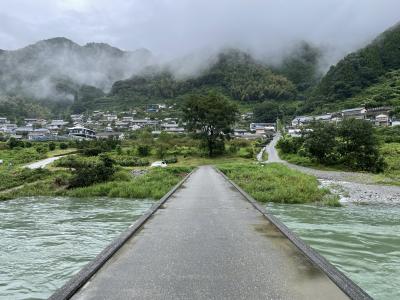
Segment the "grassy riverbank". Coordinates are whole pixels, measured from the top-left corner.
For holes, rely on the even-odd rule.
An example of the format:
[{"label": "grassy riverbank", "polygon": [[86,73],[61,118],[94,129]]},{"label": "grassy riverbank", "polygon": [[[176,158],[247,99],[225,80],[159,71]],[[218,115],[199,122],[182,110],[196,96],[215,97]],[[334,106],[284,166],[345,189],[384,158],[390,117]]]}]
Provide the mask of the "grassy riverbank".
[{"label": "grassy riverbank", "polygon": [[71,176],[69,172],[62,170],[53,171],[53,176],[31,183],[26,184],[20,188],[6,192],[0,193],[0,199],[5,200],[19,197],[34,196],[66,196],[82,198],[91,197],[104,197],[127,198],[143,199],[148,198],[155,199],[159,199],[189,173],[193,169],[188,167],[170,167],[165,169],[157,168],[145,170],[143,174],[135,175],[128,169],[121,169],[115,173],[109,181],[95,184],[85,187],[75,188],[69,189],[66,184]]},{"label": "grassy riverbank", "polygon": [[321,189],[318,184],[318,180],[313,176],[304,174],[298,171],[289,168],[281,164],[274,163],[265,165],[251,164],[226,164],[218,165],[219,169],[248,193],[256,200],[262,202],[293,203],[315,203],[332,206],[340,206],[338,197],[330,193],[328,189]]}]

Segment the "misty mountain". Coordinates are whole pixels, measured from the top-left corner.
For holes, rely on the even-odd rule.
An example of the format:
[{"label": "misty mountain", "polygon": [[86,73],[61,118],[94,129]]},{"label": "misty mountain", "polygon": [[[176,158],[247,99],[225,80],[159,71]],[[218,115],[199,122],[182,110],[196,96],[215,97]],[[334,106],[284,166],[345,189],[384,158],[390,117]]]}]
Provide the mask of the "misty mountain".
[{"label": "misty mountain", "polygon": [[317,98],[321,100],[339,102],[342,100],[353,97],[362,92],[366,89],[385,80],[384,75],[390,72],[395,71],[400,69],[400,23],[389,29],[377,37],[372,43],[361,49],[348,55],[344,58],[336,65],[331,67],[327,74],[323,77],[317,88],[315,93]]},{"label": "misty mountain", "polygon": [[176,77],[169,66],[148,68],[146,71],[127,80],[117,81],[111,89],[110,96],[122,102],[140,103],[150,101],[177,98],[185,95],[189,93],[204,92],[211,89],[217,90],[234,100],[246,102],[251,102],[267,100],[291,100],[295,99],[298,92],[295,85],[286,77],[263,62],[255,60],[252,56],[244,52],[232,49],[221,52],[215,61],[207,68],[194,76],[186,78]]},{"label": "misty mountain", "polygon": [[143,49],[127,52],[103,43],[91,43],[81,46],[65,38],[54,38],[41,41],[21,49],[12,51],[0,51],[0,93],[42,99],[50,98],[73,99],[74,91],[83,85],[92,86],[104,91],[109,90],[115,81],[130,77],[141,70],[152,62],[153,57],[149,50]]}]

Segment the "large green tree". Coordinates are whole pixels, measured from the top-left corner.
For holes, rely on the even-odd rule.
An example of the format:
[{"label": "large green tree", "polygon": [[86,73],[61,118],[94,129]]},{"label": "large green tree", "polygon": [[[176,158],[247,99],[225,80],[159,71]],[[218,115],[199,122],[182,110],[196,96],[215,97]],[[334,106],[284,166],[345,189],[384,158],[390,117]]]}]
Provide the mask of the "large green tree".
[{"label": "large green tree", "polygon": [[216,149],[224,144],[224,140],[232,131],[232,127],[236,120],[239,112],[236,104],[230,101],[224,96],[215,92],[211,92],[205,95],[198,94],[189,96],[186,100],[183,106],[183,119],[186,124],[186,128],[190,131],[196,133],[203,141],[208,150],[208,154],[210,157],[216,154]]}]

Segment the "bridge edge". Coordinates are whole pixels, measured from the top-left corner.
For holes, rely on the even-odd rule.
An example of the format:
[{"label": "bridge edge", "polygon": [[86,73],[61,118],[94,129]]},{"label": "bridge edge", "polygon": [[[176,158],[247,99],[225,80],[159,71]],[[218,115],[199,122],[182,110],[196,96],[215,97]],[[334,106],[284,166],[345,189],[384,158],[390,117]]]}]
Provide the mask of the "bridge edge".
[{"label": "bridge edge", "polygon": [[227,177],[224,173],[214,166],[214,169],[228,182],[257,210],[282,233],[293,244],[298,248],[300,252],[304,254],[311,262],[325,273],[350,299],[357,300],[373,300],[373,298],[365,291],[348,277],[334,266],[329,261],[310,246],[308,245],[277,218],[266,211],[253,197],[248,194],[235,183]]},{"label": "bridge edge", "polygon": [[158,201],[137,220],[133,223],[115,239],[109,244],[91,261],[87,264],[76,274],[71,278],[62,286],[55,291],[48,299],[51,300],[64,300],[69,299],[90,280],[117,251],[131,238],[139,231],[142,227],[165,202],[178,190],[197,169],[196,167],[188,174],[166,194]]}]

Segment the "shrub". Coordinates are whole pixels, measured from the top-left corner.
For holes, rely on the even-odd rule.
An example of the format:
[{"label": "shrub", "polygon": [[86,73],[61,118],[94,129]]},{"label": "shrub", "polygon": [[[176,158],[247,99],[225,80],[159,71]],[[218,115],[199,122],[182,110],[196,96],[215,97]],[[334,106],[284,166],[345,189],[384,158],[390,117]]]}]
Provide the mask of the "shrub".
[{"label": "shrub", "polygon": [[177,157],[170,157],[163,160],[168,164],[170,164],[177,163],[178,161]]},{"label": "shrub", "polygon": [[115,169],[113,165],[113,160],[109,157],[105,155],[101,155],[100,162],[85,163],[77,164],[75,167],[74,176],[69,182],[69,188],[82,187],[89,186],[95,183],[105,182],[112,177],[115,172]]},{"label": "shrub", "polygon": [[59,148],[62,150],[64,150],[68,148],[68,144],[63,142],[61,144],[60,142]]},{"label": "shrub", "polygon": [[303,143],[303,139],[300,137],[292,137],[287,135],[283,137],[278,141],[277,146],[283,153],[290,154],[296,154],[299,150],[301,147]]},{"label": "shrub", "polygon": [[39,154],[43,154],[47,153],[49,149],[47,149],[49,148],[42,145],[41,145],[39,146],[38,146],[35,148],[36,150]]},{"label": "shrub", "polygon": [[54,151],[56,148],[56,144],[54,142],[50,142],[48,145],[50,151]]},{"label": "shrub", "polygon": [[140,158],[134,157],[127,155],[115,155],[117,156],[113,156],[115,163],[121,166],[127,167],[144,166],[148,166],[149,164],[149,160],[147,159]]},{"label": "shrub", "polygon": [[145,157],[149,155],[150,153],[150,146],[146,145],[139,145],[137,149],[137,151],[139,155],[140,156]]},{"label": "shrub", "polygon": [[82,150],[81,151],[82,154],[86,156],[97,156],[104,151],[99,147],[94,147],[96,148],[86,148]]}]

